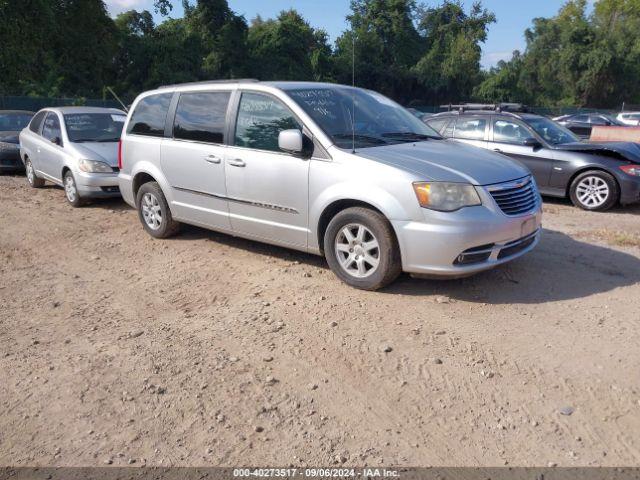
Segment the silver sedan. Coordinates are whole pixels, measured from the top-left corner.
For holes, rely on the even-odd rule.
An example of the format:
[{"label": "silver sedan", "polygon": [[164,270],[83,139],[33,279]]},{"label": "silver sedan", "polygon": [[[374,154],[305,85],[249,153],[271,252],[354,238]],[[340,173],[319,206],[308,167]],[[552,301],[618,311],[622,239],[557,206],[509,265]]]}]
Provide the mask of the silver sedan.
[{"label": "silver sedan", "polygon": [[29,184],[35,188],[42,187],[46,180],[64,187],[67,200],[74,207],[81,206],[86,199],[119,196],[118,179],[118,147],[122,128],[126,119],[125,112],[115,109],[88,107],[60,107],[41,110],[35,115],[30,123],[20,134],[20,154],[25,167]]}]

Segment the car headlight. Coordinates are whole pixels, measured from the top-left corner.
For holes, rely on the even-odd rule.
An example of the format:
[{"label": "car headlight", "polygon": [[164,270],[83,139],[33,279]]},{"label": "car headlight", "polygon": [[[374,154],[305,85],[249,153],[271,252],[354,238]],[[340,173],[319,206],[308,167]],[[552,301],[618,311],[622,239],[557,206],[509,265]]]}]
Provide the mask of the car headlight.
[{"label": "car headlight", "polygon": [[625,165],[618,167],[628,175],[640,177],[640,165],[633,164],[631,165]]},{"label": "car headlight", "polygon": [[419,203],[422,207],[440,211],[444,211],[449,212],[458,210],[464,207],[481,205],[482,203],[476,189],[471,184],[440,182],[417,182],[412,184]]},{"label": "car headlight", "polygon": [[91,173],[113,173],[112,167],[107,164],[103,162],[85,159],[81,159],[78,164],[80,170],[84,172]]},{"label": "car headlight", "polygon": [[20,146],[19,144],[18,144],[7,142],[0,141],[0,150],[8,151],[9,150],[19,150]]}]

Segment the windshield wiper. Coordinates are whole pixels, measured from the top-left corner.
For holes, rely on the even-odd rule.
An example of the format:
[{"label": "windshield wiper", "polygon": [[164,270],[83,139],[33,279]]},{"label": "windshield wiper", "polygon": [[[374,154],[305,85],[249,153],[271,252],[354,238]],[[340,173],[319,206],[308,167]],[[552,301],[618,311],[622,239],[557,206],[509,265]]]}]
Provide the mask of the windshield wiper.
[{"label": "windshield wiper", "polygon": [[442,138],[432,135],[423,134],[412,132],[387,132],[382,134],[383,137],[389,137],[402,138],[418,140],[438,139]]},{"label": "windshield wiper", "polygon": [[344,133],[331,135],[335,138],[346,139],[350,139],[355,138],[356,140],[360,140],[369,142],[382,145],[389,143],[383,139],[378,137],[360,134]]}]

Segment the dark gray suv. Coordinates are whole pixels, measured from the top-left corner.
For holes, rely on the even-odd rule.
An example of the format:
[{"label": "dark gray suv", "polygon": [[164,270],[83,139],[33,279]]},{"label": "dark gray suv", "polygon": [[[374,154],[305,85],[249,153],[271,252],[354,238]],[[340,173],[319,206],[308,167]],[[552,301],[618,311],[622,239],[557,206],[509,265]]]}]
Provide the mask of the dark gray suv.
[{"label": "dark gray suv", "polygon": [[436,114],[425,122],[445,137],[503,154],[524,164],[532,173],[542,195],[558,197],[569,197],[575,205],[585,210],[604,211],[619,203],[628,204],[640,201],[640,146],[630,142],[615,142],[598,144],[581,142],[572,132],[548,118],[530,113],[505,111],[498,107],[484,109],[474,106],[472,110],[460,105],[458,110]]}]

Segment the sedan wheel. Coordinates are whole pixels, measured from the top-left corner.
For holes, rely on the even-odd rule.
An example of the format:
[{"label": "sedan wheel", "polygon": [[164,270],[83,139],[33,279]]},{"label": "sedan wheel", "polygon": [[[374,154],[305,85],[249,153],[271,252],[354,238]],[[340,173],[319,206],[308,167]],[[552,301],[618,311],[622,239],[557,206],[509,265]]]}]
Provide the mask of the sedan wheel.
[{"label": "sedan wheel", "polygon": [[576,206],[585,210],[596,211],[604,211],[609,209],[615,205],[619,198],[619,187],[614,177],[606,171],[588,171],[581,174],[576,177],[571,184],[569,193],[572,201]]},{"label": "sedan wheel", "polygon": [[588,176],[579,182],[576,189],[577,196],[580,202],[590,208],[597,208],[604,204],[610,195],[610,191],[605,181],[598,177],[592,176]]},{"label": "sedan wheel", "polygon": [[44,185],[44,181],[36,176],[35,170],[30,159],[26,158],[25,162],[25,166],[26,176],[29,183],[31,187],[36,188],[40,188]]},{"label": "sedan wheel", "polygon": [[74,207],[80,207],[83,203],[82,199],[78,192],[76,183],[72,173],[68,171],[64,174],[63,184],[65,191],[65,195],[69,203]]}]

